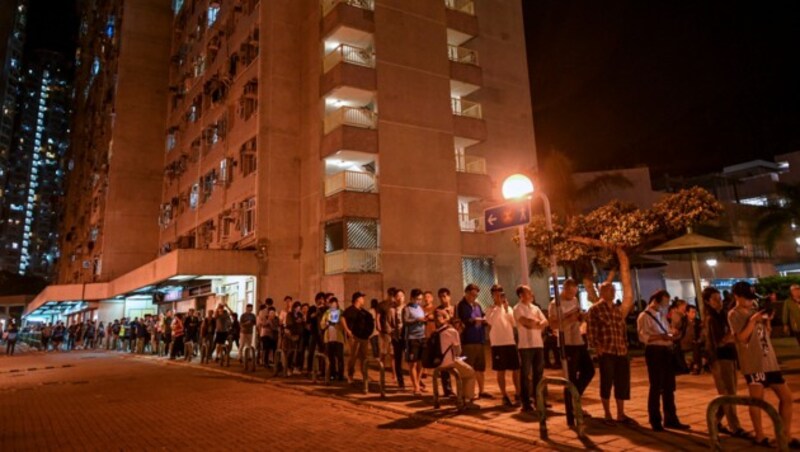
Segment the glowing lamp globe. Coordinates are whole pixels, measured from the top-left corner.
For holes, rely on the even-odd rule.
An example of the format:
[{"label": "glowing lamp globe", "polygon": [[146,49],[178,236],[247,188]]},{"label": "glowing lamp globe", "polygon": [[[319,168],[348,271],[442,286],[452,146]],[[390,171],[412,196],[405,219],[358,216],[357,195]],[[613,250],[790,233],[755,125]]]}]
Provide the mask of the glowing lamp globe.
[{"label": "glowing lamp globe", "polygon": [[503,182],[502,189],[503,197],[507,200],[522,198],[531,194],[534,190],[533,184],[529,178],[521,174],[515,174],[510,176]]}]

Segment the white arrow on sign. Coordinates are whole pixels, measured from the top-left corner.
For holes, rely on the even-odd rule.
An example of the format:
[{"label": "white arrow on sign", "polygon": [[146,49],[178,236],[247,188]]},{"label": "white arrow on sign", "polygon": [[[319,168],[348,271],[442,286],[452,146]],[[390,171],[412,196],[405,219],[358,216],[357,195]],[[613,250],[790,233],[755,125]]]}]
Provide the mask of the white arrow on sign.
[{"label": "white arrow on sign", "polygon": [[497,218],[492,214],[490,214],[488,219],[487,220],[487,221],[490,226],[494,226],[494,224],[497,220]]}]

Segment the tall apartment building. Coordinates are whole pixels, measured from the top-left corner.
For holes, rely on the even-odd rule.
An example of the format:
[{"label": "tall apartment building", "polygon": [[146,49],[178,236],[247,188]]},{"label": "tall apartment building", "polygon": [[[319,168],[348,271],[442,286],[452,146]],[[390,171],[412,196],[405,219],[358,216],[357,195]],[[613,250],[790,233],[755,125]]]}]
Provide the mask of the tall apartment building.
[{"label": "tall apartment building", "polygon": [[[510,285],[519,280],[518,255],[510,234],[488,235],[482,232],[482,208],[500,202],[499,185],[507,175],[531,170],[536,164],[521,2],[492,0],[431,0],[410,2],[387,0],[175,0],[171,30],[171,52],[160,149],[160,209],[136,234],[159,234],[152,252],[160,257],[106,283],[46,289],[29,308],[28,315],[46,314],[55,300],[87,300],[69,311],[104,309],[90,300],[123,300],[122,314],[158,308],[202,307],[221,297],[238,309],[246,302],[289,294],[308,301],[319,289],[343,296],[358,289],[378,299],[388,286],[429,288],[450,287],[457,296],[466,280],[487,287],[497,281]],[[152,147],[137,149],[155,161]],[[113,258],[103,251],[103,270]],[[109,223],[102,234],[113,234]]]},{"label": "tall apartment building", "polygon": [[65,155],[69,144],[69,126],[72,95],[70,83],[70,63],[63,55],[48,51],[36,51],[26,57],[22,88],[17,101],[19,107],[7,171],[5,190],[2,201],[4,224],[0,240],[5,245],[2,255],[4,269],[22,274],[35,275],[47,278],[53,275],[55,261],[58,255],[58,224],[61,208],[63,188]]}]

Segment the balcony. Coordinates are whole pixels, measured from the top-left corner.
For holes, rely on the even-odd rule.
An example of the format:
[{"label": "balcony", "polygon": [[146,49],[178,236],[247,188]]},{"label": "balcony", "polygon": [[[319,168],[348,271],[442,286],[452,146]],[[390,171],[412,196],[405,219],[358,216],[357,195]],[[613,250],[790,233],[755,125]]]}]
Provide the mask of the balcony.
[{"label": "balcony", "polygon": [[475,17],[475,9],[473,0],[445,0],[445,7],[449,10],[455,11],[470,15]]},{"label": "balcony", "polygon": [[478,52],[474,50],[463,47],[452,45],[448,45],[448,56],[449,60],[454,62],[479,66],[478,57]]},{"label": "balcony", "polygon": [[370,11],[374,11],[374,0],[322,0],[321,3],[322,13],[324,17],[331,11],[336,8],[340,4],[342,4],[361,9]]},{"label": "balcony", "polygon": [[345,106],[338,109],[326,116],[324,120],[324,134],[327,134],[342,126],[349,126],[367,129],[373,129],[377,128],[377,114],[371,110],[361,107],[349,107]]},{"label": "balcony", "polygon": [[460,230],[463,232],[484,232],[485,230],[482,217],[470,217],[469,213],[459,212],[459,220]]},{"label": "balcony", "polygon": [[474,3],[472,0],[445,0],[448,44],[458,46],[478,36],[479,30]]},{"label": "balcony", "polygon": [[461,173],[478,174],[483,175],[487,174],[486,165],[486,159],[482,157],[467,155],[456,153],[456,171]]},{"label": "balcony", "polygon": [[326,177],[325,182],[325,196],[327,197],[343,191],[349,191],[367,193],[377,193],[378,189],[377,180],[377,176],[373,174],[365,172],[349,171],[343,171]]},{"label": "balcony", "polygon": [[327,73],[331,69],[338,64],[342,62],[370,68],[374,68],[375,62],[374,53],[370,50],[365,49],[345,44],[341,44],[325,56],[323,64],[323,71]]},{"label": "balcony", "polygon": [[451,106],[453,114],[452,115],[478,119],[482,119],[482,111],[481,104],[479,103],[458,98],[451,98]]},{"label": "balcony", "polygon": [[331,252],[324,255],[324,270],[326,275],[346,273],[376,273],[381,271],[380,253],[380,249],[348,249]]}]

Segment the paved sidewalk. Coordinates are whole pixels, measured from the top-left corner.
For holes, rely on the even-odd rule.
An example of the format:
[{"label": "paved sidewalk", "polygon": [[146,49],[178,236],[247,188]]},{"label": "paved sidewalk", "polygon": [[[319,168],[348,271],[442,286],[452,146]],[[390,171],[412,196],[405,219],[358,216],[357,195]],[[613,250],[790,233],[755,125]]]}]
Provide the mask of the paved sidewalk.
[{"label": "paved sidewalk", "polygon": [[[709,448],[705,416],[707,404],[717,395],[710,374],[679,376],[676,403],[681,421],[692,426],[691,431],[655,433],[647,427],[646,400],[648,388],[646,370],[642,357],[634,358],[632,362],[632,398],[626,405],[626,412],[641,423],[642,427],[607,426],[598,420],[602,413],[598,394],[599,376],[591,383],[584,396],[584,408],[596,417],[587,421],[588,442],[582,442],[574,431],[566,426],[561,391],[555,387],[550,390],[549,401],[554,404],[548,417],[549,441],[539,439],[539,421],[535,416],[502,407],[494,375],[487,372],[487,390],[498,397],[491,400],[480,400],[481,411],[458,414],[451,402],[444,400],[441,410],[433,410],[430,377],[426,381],[429,388],[422,398],[415,397],[409,392],[399,392],[388,376],[387,399],[381,399],[376,383],[371,385],[369,394],[362,394],[363,385],[359,380],[352,384],[334,384],[327,386],[312,383],[305,377],[270,378],[266,370],[259,368],[256,373],[245,373],[235,358],[231,362],[231,367],[221,367],[216,364],[199,365],[199,359],[190,364],[155,357],[108,352],[121,357],[153,362],[168,363],[177,367],[203,368],[208,371],[242,378],[256,382],[264,381],[305,394],[331,397],[405,416],[423,423],[435,423],[456,426],[493,435],[500,438],[521,440],[548,450],[579,450],[594,449],[608,451],[639,450],[703,450]],[[784,374],[793,391],[796,403],[800,403],[800,349],[794,341],[777,338],[774,342],[781,358]],[[754,447],[747,441],[722,436],[722,446],[725,451],[750,450]],[[739,415],[745,429],[752,430],[747,409],[740,408]],[[800,436],[800,410],[796,410],[792,425],[795,437]],[[770,437],[772,436],[771,423],[764,415],[764,423]],[[746,395],[744,380],[740,377],[739,395]],[[777,406],[777,399],[768,391],[767,400]],[[370,374],[371,380],[378,381],[378,373],[374,369]],[[546,375],[558,376],[559,372],[547,369]],[[356,379],[360,378],[360,372],[356,371]]]}]

